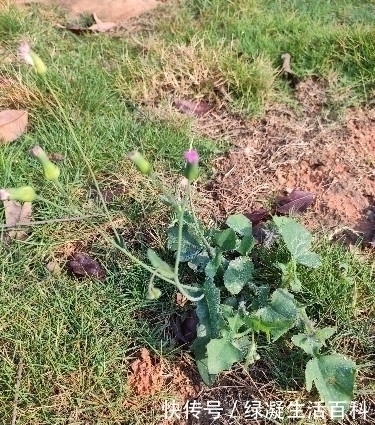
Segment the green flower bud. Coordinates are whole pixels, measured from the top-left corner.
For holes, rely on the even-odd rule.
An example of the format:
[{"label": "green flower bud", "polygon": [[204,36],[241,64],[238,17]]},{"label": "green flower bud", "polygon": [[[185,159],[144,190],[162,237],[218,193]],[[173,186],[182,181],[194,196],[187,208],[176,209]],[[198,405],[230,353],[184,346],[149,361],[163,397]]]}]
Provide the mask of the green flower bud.
[{"label": "green flower bud", "polygon": [[47,72],[47,68],[43,61],[42,60],[34,51],[30,50],[30,56],[32,59],[34,63],[34,68],[37,74],[38,75],[43,78],[45,77]]},{"label": "green flower bud", "polygon": [[184,176],[190,181],[196,180],[199,174],[199,169],[198,164],[193,164],[187,163],[184,172]]},{"label": "green flower bud", "polygon": [[44,173],[44,175],[47,180],[57,182],[60,175],[60,168],[51,161],[50,160],[47,155],[40,146],[36,146],[30,150],[30,153],[40,161],[43,167]]},{"label": "green flower bud", "polygon": [[26,41],[19,46],[19,52],[23,59],[28,63],[33,66],[35,71],[39,76],[44,78],[47,72],[47,68],[46,66],[40,57],[32,50],[31,50],[30,46]]},{"label": "green flower bud", "polygon": [[133,162],[139,171],[143,174],[149,174],[151,171],[151,166],[149,162],[142,156],[140,152],[136,151],[132,151],[129,155],[129,159]]},{"label": "green flower bud", "polygon": [[148,293],[146,297],[149,300],[155,300],[159,298],[160,298],[161,294],[161,290],[157,288],[152,285],[153,286],[149,286],[148,291]]},{"label": "green flower bud", "polygon": [[4,201],[7,200],[11,200],[23,202],[31,202],[35,199],[36,195],[36,194],[34,190],[31,186],[25,186],[21,187],[15,188],[0,189],[0,200]]}]

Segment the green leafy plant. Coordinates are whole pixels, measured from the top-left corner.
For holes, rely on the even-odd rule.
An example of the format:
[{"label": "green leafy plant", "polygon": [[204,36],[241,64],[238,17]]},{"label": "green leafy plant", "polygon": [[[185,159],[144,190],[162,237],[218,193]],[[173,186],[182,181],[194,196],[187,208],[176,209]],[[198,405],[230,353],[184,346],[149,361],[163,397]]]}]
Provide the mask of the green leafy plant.
[{"label": "green leafy plant", "polygon": [[[256,339],[259,333],[264,333],[269,343],[274,342],[295,328],[300,332],[292,337],[292,343],[311,357],[306,366],[306,388],[310,392],[313,382],[321,397],[328,406],[330,402],[342,402],[348,410],[353,394],[356,367],[355,363],[341,354],[323,354],[319,351],[325,346],[326,340],[336,332],[336,328],[329,327],[318,330],[307,316],[304,306],[297,301],[293,293],[302,291],[302,286],[297,274],[297,264],[309,267],[320,267],[320,256],[310,250],[312,238],[309,232],[292,218],[275,216],[268,224],[269,228],[274,234],[278,244],[283,244],[289,252],[289,262],[276,264],[281,271],[281,286],[272,290],[269,285],[259,284],[256,279],[256,270],[252,257],[252,252],[256,242],[252,234],[252,222],[243,215],[231,215],[226,222],[227,228],[220,231],[196,231],[203,228],[188,214],[184,214],[184,220],[179,261],[184,261],[201,276],[199,285],[205,297],[196,302],[196,311],[199,321],[197,328],[197,337],[192,346],[199,371],[205,383],[211,385],[215,381],[217,374],[232,367],[236,362],[243,362],[247,366],[259,359]],[[177,223],[169,229],[169,248],[176,251],[175,231]]]}]

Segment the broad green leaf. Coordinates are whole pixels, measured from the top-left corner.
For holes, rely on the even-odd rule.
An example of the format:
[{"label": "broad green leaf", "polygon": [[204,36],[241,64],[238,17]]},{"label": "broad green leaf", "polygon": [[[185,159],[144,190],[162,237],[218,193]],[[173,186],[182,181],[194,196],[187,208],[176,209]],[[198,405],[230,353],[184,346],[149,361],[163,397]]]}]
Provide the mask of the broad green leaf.
[{"label": "broad green leaf", "polygon": [[172,267],[161,259],[156,253],[156,252],[149,248],[147,251],[147,254],[148,258],[152,265],[159,273],[167,278],[173,279],[174,277],[174,271]]},{"label": "broad green leaf", "polygon": [[[181,247],[180,260],[182,262],[192,261],[202,250],[202,248],[197,240],[189,233],[188,226],[184,225],[182,235]],[[168,238],[167,247],[172,251],[177,251],[178,245],[178,226],[176,225],[172,227],[167,230]]]},{"label": "broad green leaf", "polygon": [[203,299],[197,302],[196,307],[196,311],[199,321],[197,329],[198,336],[204,337],[205,336],[211,338],[218,338],[220,335],[220,329],[226,325],[220,311],[220,290],[215,285],[212,280],[207,278],[203,286],[203,290],[205,295]]},{"label": "broad green leaf", "polygon": [[208,360],[207,364],[208,368],[208,372],[211,374],[217,374],[225,370],[229,370],[234,363],[238,362],[243,359],[243,354],[240,349],[234,346],[228,337],[229,334],[224,333],[223,338],[217,339],[212,339],[207,345],[207,356]]},{"label": "broad green leaf", "polygon": [[304,227],[289,217],[280,217],[274,216],[273,220],[277,227],[279,232],[292,256],[296,262],[311,267],[317,267],[321,264],[320,255],[310,251],[310,247],[312,239],[310,232]]},{"label": "broad green leaf", "polygon": [[317,329],[315,333],[316,338],[320,341],[324,343],[326,339],[330,338],[333,335],[337,332],[337,327],[328,327],[321,329]]},{"label": "broad green leaf", "polygon": [[252,281],[254,268],[252,261],[246,257],[241,257],[231,261],[230,262],[227,269],[224,274],[224,284],[225,286],[231,294],[238,294],[243,288],[247,284]]},{"label": "broad green leaf", "polygon": [[254,285],[252,286],[252,290],[254,293],[254,297],[251,304],[250,309],[250,311],[254,311],[266,306],[268,302],[269,292],[269,287],[268,285],[264,285],[258,286]]},{"label": "broad green leaf", "polygon": [[242,256],[246,256],[252,250],[255,245],[255,240],[253,236],[249,236],[245,236],[239,241],[237,241],[236,248],[235,248]]},{"label": "broad green leaf", "polygon": [[256,331],[262,331],[266,333],[268,338],[271,335],[274,342],[276,340],[290,329],[295,326],[298,316],[298,312],[293,295],[284,289],[276,289],[271,296],[271,301],[269,305],[260,309],[251,316],[244,318],[244,321]]},{"label": "broad green leaf", "polygon": [[201,252],[194,258],[190,261],[189,260],[188,265],[192,270],[200,272],[204,271],[205,268],[210,260],[210,258],[207,252],[208,251],[205,251]]},{"label": "broad green leaf", "polygon": [[243,236],[248,236],[252,235],[252,224],[250,220],[248,218],[241,214],[238,214],[229,216],[226,222],[226,224],[237,233]]},{"label": "broad green leaf", "polygon": [[229,326],[229,330],[230,334],[234,337],[234,336],[244,324],[244,323],[238,311],[234,311],[232,307],[228,305],[222,304],[221,306],[221,310],[223,315],[227,321]]},{"label": "broad green leaf", "polygon": [[308,355],[315,356],[319,354],[319,351],[321,347],[323,347],[324,343],[318,340],[315,335],[308,335],[303,333],[299,333],[299,334],[293,336],[292,339],[293,344],[305,351]]},{"label": "broad green leaf", "polygon": [[213,385],[216,379],[216,375],[209,373],[207,364],[208,364],[207,350],[206,347],[209,340],[208,338],[198,338],[194,342],[191,348],[194,352],[195,359],[198,370],[203,381],[206,385],[211,386]]},{"label": "broad green leaf", "polygon": [[356,366],[353,361],[339,354],[333,354],[315,357],[307,363],[305,372],[306,380],[306,389],[311,392],[313,381],[317,389],[321,398],[329,408],[331,402],[343,402],[347,411],[353,398],[354,383],[356,371]]},{"label": "broad green leaf", "polygon": [[229,228],[217,234],[215,238],[216,240],[217,245],[224,251],[234,250],[236,246],[236,237],[235,232],[231,229]]}]

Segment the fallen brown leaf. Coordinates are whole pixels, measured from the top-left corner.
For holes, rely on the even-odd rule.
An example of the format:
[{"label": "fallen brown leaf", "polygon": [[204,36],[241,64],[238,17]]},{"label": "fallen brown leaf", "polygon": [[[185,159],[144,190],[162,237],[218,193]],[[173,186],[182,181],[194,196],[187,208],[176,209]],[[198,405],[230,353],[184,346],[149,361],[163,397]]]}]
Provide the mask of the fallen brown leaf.
[{"label": "fallen brown leaf", "polygon": [[0,112],[0,142],[7,143],[12,142],[22,135],[25,131],[27,126],[28,120],[28,112],[25,110],[4,110]]},{"label": "fallen brown leaf", "polygon": [[[24,202],[23,204],[13,201],[3,201],[4,205],[5,213],[5,221],[7,226],[16,226],[19,224],[24,224],[29,223],[32,219],[32,202]],[[12,230],[6,233],[8,238],[18,240],[24,240],[27,236],[27,232],[24,230]]]},{"label": "fallen brown leaf", "polygon": [[178,98],[174,99],[174,106],[180,111],[187,114],[191,114],[196,116],[198,117],[202,116],[208,112],[213,108],[213,105],[209,104],[208,102],[202,101],[193,101]]},{"label": "fallen brown leaf", "polygon": [[105,273],[97,260],[91,257],[87,254],[82,252],[76,252],[72,257],[72,259],[67,263],[67,267],[69,271],[78,277],[85,277],[85,276],[97,278],[97,279],[101,280],[105,278]]},{"label": "fallen brown leaf", "polygon": [[277,212],[283,214],[299,214],[305,212],[314,201],[314,196],[312,193],[305,191],[301,191],[295,189],[287,195],[278,199],[276,209]]},{"label": "fallen brown leaf", "polygon": [[58,162],[63,162],[65,159],[63,155],[59,153],[50,153],[52,154],[48,154],[48,156],[51,161]]}]

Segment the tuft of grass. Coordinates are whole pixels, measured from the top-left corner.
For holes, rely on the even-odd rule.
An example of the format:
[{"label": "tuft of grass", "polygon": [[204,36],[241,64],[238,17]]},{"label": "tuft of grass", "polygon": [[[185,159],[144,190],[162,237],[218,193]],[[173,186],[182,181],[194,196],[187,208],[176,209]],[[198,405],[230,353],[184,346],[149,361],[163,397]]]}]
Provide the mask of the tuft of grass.
[{"label": "tuft of grass", "polygon": [[[332,2],[321,0],[310,2],[299,0],[278,1],[266,0],[228,2],[224,0],[207,1],[203,0],[195,0],[177,5],[180,9],[169,15],[163,12],[164,19],[155,20],[154,26],[159,35],[168,40],[167,49],[172,45],[179,43],[189,46],[198,38],[204,38],[206,47],[215,50],[220,46],[232,50],[232,61],[247,64],[247,71],[241,74],[241,84],[231,87],[231,96],[240,98],[252,63],[263,60],[271,67],[273,76],[281,67],[281,55],[287,51],[291,54],[293,71],[302,79],[313,75],[331,82],[329,77],[338,74],[338,84],[332,86],[332,92],[349,90],[349,95],[344,99],[330,99],[331,106],[348,106],[369,100],[374,86],[374,76],[371,71],[375,65],[374,46],[371,42],[375,20],[375,4],[364,0],[355,2],[343,0]],[[271,79],[273,89],[284,99],[289,96],[281,76]],[[220,61],[226,62],[225,56]],[[245,105],[245,111],[250,109]]]},{"label": "tuft of grass", "polygon": [[116,84],[120,91],[137,103],[144,103],[154,105],[165,100],[171,102],[174,98],[191,99],[204,99],[220,107],[224,104],[230,105],[233,109],[244,110],[254,113],[259,113],[272,92],[276,72],[267,58],[260,56],[254,59],[238,57],[232,46],[228,46],[224,40],[219,41],[214,45],[204,37],[200,39],[195,37],[187,44],[167,44],[158,40],[139,40],[132,58],[122,58],[127,67],[120,67]]}]

